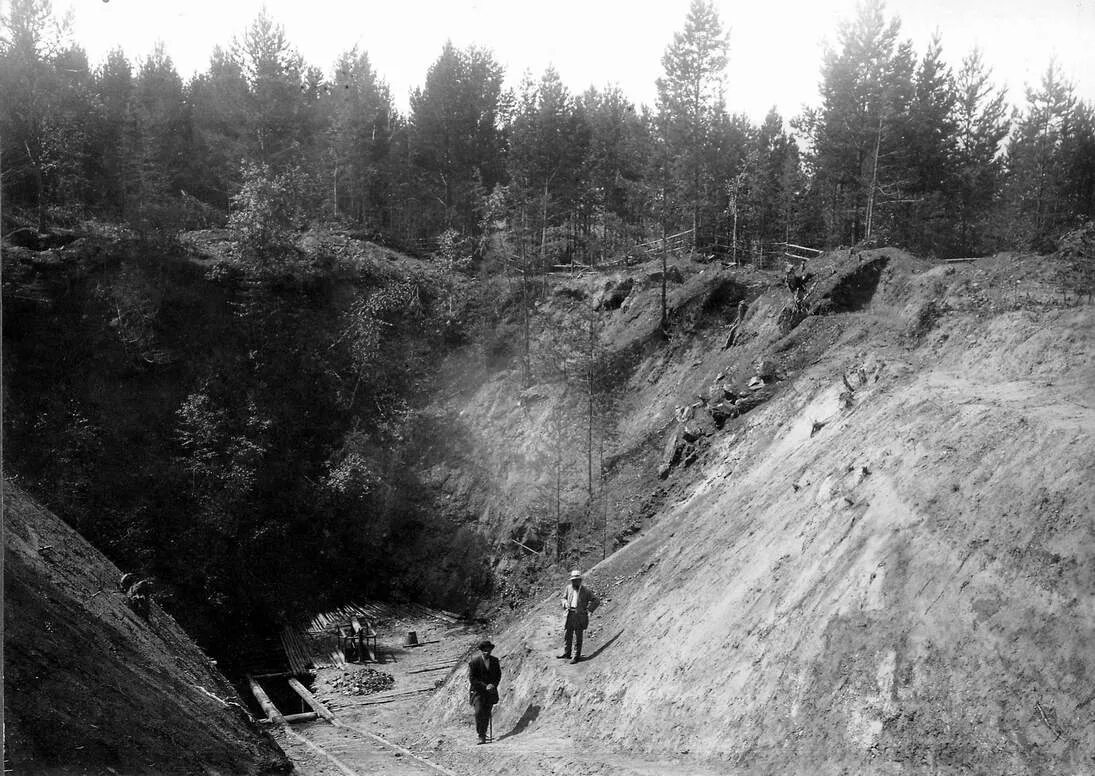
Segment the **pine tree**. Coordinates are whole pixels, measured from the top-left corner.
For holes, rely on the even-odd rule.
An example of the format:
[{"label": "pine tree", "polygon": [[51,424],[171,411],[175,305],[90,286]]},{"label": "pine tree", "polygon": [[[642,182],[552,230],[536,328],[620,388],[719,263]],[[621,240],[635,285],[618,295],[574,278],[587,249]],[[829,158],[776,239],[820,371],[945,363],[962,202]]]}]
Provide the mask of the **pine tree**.
[{"label": "pine tree", "polygon": [[753,238],[760,241],[776,241],[781,239],[785,231],[782,223],[781,191],[788,141],[780,115],[773,108],[767,115],[752,144],[751,157],[752,162],[743,171],[748,179],[745,183],[746,196],[744,209],[748,214]]},{"label": "pine tree", "polygon": [[626,99],[619,87],[611,87],[602,91],[591,88],[582,95],[581,103],[590,134],[585,163],[587,196],[599,214],[601,229],[599,253],[603,255],[620,242],[625,242],[630,226],[636,237],[641,233],[641,221],[648,194],[644,174],[645,165],[653,152],[647,126],[633,104]]},{"label": "pine tree", "polygon": [[249,134],[247,110],[249,97],[248,85],[239,62],[223,49],[217,46],[213,51],[207,71],[192,78],[187,90],[191,111],[194,151],[187,175],[187,190],[196,197],[213,206],[227,218],[230,199],[241,184],[241,164],[248,154]]},{"label": "pine tree", "polygon": [[331,122],[327,138],[327,159],[332,211],[337,215],[350,217],[359,223],[370,223],[377,227],[385,225],[389,218],[390,185],[384,170],[391,148],[393,121],[396,115],[388,87],[377,76],[366,53],[358,52],[355,48],[343,54],[337,62],[329,96],[325,100],[330,106]]},{"label": "pine tree", "polygon": [[956,83],[957,97],[955,101],[953,119],[956,135],[953,182],[954,192],[952,198],[955,214],[954,252],[967,257],[990,248],[986,229],[992,210],[997,203],[1002,183],[1001,143],[1009,132],[1010,123],[1007,117],[1006,91],[993,86],[990,72],[983,64],[980,51],[975,48],[963,61]]},{"label": "pine tree", "polygon": [[248,157],[256,162],[280,170],[301,164],[314,138],[314,128],[311,123],[311,102],[318,97],[314,84],[308,84],[304,61],[287,40],[283,27],[273,21],[264,8],[248,28],[242,40],[236,41],[233,54],[249,87],[247,107],[249,138]]},{"label": "pine tree", "polygon": [[1065,172],[1061,193],[1067,211],[1078,221],[1095,219],[1095,107],[1079,101],[1071,113],[1063,134],[1061,149],[1062,168]]},{"label": "pine tree", "polygon": [[178,202],[188,162],[190,121],[181,80],[172,61],[159,44],[141,64],[136,81],[133,103],[134,118],[126,151],[135,167],[135,184],[130,192],[131,202],[126,209],[133,224],[144,234],[180,225],[181,211]]},{"label": "pine tree", "polygon": [[913,89],[914,60],[910,42],[899,42],[900,21],[886,21],[881,0],[871,0],[861,5],[855,19],[842,25],[839,34],[840,49],[825,52],[822,70],[822,107],[807,117],[806,128],[812,139],[818,194],[824,198],[829,242],[851,244],[869,236],[879,217],[875,212],[879,199],[893,199],[904,183],[899,164],[903,128],[900,123],[907,115]]},{"label": "pine tree", "polygon": [[0,129],[1,155],[4,163],[3,185],[8,201],[35,207],[39,229],[45,227],[48,200],[49,170],[60,161],[55,156],[60,149],[51,139],[51,123],[57,73],[52,60],[62,48],[65,29],[52,31],[48,28],[53,9],[49,0],[12,0],[7,14],[2,21],[9,34],[0,40],[0,103],[3,107]]},{"label": "pine tree", "polygon": [[46,174],[46,194],[51,203],[59,208],[69,218],[82,211],[85,203],[89,201],[93,160],[89,152],[92,139],[97,132],[96,122],[94,77],[91,71],[85,50],[77,46],[67,46],[56,53],[51,64],[54,74],[48,101],[49,108],[46,114],[44,145],[46,157],[51,160]]},{"label": "pine tree", "polygon": [[661,61],[665,75],[657,80],[659,124],[665,148],[664,158],[668,167],[663,173],[672,184],[674,197],[681,201],[690,216],[694,247],[697,243],[702,209],[710,202],[705,195],[721,188],[710,174],[710,150],[716,122],[724,112],[724,73],[727,62],[729,44],[713,2],[709,0],[693,0],[683,30],[675,34]]},{"label": "pine tree", "polygon": [[528,202],[528,211],[534,213],[538,227],[538,244],[534,250],[542,264],[546,263],[550,240],[553,253],[569,252],[569,245],[564,245],[556,233],[573,219],[577,207],[583,172],[582,167],[588,143],[588,128],[578,103],[571,96],[554,69],[549,67],[537,84],[526,78],[511,129],[509,164],[510,177]]},{"label": "pine tree", "polygon": [[1009,220],[1013,227],[1012,238],[1018,245],[1043,250],[1050,249],[1063,224],[1069,220],[1062,188],[1067,176],[1064,156],[1061,152],[1075,105],[1071,84],[1064,80],[1055,62],[1051,62],[1043,76],[1038,89],[1028,88],[1026,109],[1015,125],[1008,151],[1009,198],[1014,212]]},{"label": "pine tree", "polygon": [[132,185],[131,172],[125,153],[127,126],[131,120],[134,83],[132,66],[121,49],[113,49],[96,74],[96,89],[98,100],[97,134],[94,140],[93,158],[97,162],[91,177],[95,183],[91,197],[103,212],[115,217],[123,217],[128,188]]},{"label": "pine tree", "polygon": [[[476,221],[474,192],[478,186],[488,191],[501,180],[503,169],[503,138],[501,129],[506,111],[502,88],[504,72],[491,53],[475,47],[460,51],[449,41],[427,73],[425,84],[411,95],[410,140],[415,165],[420,172],[423,196],[420,206],[435,211],[433,218],[427,214],[422,225],[426,234],[436,234],[448,227],[469,233],[475,229]],[[441,205],[440,213],[436,213],[436,203]]]},{"label": "pine tree", "polygon": [[938,34],[932,40],[920,63],[915,76],[913,97],[909,105],[907,118],[901,124],[904,130],[900,159],[902,185],[895,195],[892,210],[894,224],[893,237],[895,241],[920,252],[941,255],[949,249],[952,226],[948,192],[953,188],[953,163],[956,153],[956,129],[953,113],[956,102],[956,94],[952,75],[942,58],[942,47]]}]

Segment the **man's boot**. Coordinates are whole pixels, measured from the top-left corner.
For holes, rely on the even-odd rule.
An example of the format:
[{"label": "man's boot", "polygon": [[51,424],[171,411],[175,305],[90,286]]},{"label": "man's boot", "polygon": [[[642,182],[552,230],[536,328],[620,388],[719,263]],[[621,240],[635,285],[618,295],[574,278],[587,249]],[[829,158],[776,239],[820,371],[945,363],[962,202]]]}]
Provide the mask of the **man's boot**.
[{"label": "man's boot", "polygon": [[571,661],[571,664],[576,664],[580,662],[581,662],[582,658],[580,653],[576,653]]},{"label": "man's boot", "polygon": [[563,652],[565,653],[555,656],[559,659],[568,659],[568,660],[572,658],[572,655],[568,652]]}]

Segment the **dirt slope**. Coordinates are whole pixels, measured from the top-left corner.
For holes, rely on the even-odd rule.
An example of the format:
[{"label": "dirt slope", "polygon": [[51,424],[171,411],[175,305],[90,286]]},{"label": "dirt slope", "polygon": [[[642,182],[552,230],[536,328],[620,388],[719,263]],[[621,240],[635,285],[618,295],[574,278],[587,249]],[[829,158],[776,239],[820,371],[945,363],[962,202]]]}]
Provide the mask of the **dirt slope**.
[{"label": "dirt slope", "polygon": [[[725,329],[699,333],[660,366],[645,361],[632,378],[629,422],[635,439],[652,428],[662,444],[690,422],[696,425],[690,461],[670,466],[663,505],[652,529],[593,569],[588,579],[607,599],[593,621],[587,662],[574,667],[557,660],[560,620],[553,595],[494,639],[507,673],[495,726],[527,735],[564,735],[578,746],[677,757],[732,773],[1095,773],[1095,485],[1095,308],[1061,296],[1053,258],[1004,256],[965,265],[932,267],[891,250],[829,257],[817,264],[808,317],[785,335],[778,324],[788,292],[773,289],[753,297],[740,343],[722,351]],[[758,358],[774,359],[779,377],[767,402],[717,428],[709,414],[714,385],[741,384]],[[464,682],[456,676],[430,707],[434,720],[451,722],[466,716]],[[689,421],[677,425],[672,412],[698,395],[703,396]]]},{"label": "dirt slope", "polygon": [[288,772],[289,762],[272,738],[255,724],[230,685],[167,613],[153,602],[147,622],[130,609],[118,587],[121,572],[68,526],[31,500],[20,487],[4,481],[4,691],[5,767],[17,774],[265,774]]}]

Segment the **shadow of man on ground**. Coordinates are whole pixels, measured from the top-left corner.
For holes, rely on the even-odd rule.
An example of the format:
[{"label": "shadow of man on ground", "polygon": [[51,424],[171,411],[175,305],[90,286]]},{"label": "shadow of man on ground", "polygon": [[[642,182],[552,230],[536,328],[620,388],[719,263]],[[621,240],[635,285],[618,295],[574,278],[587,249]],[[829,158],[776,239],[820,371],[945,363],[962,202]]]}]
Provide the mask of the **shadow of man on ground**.
[{"label": "shadow of man on ground", "polygon": [[610,639],[597,648],[594,652],[583,658],[583,662],[589,661],[595,658],[611,645],[623,634],[624,630],[622,629]]},{"label": "shadow of man on ground", "polygon": [[542,706],[530,704],[520,718],[509,732],[504,734],[497,739],[499,741],[509,737],[518,735],[528,728],[538,717]]}]

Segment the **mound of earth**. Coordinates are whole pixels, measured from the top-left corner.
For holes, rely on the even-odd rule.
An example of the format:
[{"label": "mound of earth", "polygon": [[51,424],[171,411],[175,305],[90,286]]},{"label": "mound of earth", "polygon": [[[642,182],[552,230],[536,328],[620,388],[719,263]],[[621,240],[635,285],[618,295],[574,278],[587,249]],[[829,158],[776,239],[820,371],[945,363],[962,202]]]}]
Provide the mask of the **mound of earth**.
[{"label": "mound of earth", "polygon": [[4,481],[4,691],[5,767],[18,774],[268,774],[288,772],[290,763],[269,733],[261,731],[230,684],[170,617],[153,601],[144,614],[132,607],[119,587],[122,572],[62,521],[33,501],[20,487]]},{"label": "mound of earth", "polygon": [[[494,725],[508,736],[558,736],[585,750],[637,752],[736,773],[1080,773],[1095,770],[1095,618],[1091,604],[1095,583],[1095,308],[1060,292],[1058,258],[1007,256],[936,267],[893,250],[829,254],[810,266],[815,276],[802,314],[788,319],[789,294],[774,277],[759,291],[740,281],[748,311],[732,344],[723,326],[704,327],[639,362],[626,383],[617,437],[636,450],[635,480],[649,495],[658,451],[684,426],[694,423],[689,456],[670,465],[651,529],[591,569],[587,580],[605,599],[587,635],[586,662],[573,666],[559,661],[561,614],[553,594],[492,639],[506,670]],[[543,410],[519,411],[496,378],[461,412],[486,430],[500,408],[515,423]],[[499,463],[508,448],[528,441],[490,432],[500,449],[480,464],[501,491],[540,475],[520,471],[524,455]],[[766,400],[716,424],[712,397],[744,393],[764,361]],[[454,675],[429,707],[437,725],[467,718],[466,680]],[[704,293],[677,308],[702,318]],[[545,759],[537,773],[559,773]],[[626,299],[613,310],[636,314]]]}]

